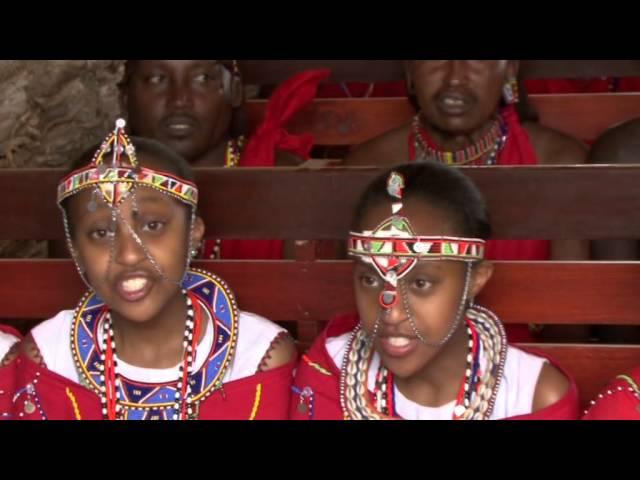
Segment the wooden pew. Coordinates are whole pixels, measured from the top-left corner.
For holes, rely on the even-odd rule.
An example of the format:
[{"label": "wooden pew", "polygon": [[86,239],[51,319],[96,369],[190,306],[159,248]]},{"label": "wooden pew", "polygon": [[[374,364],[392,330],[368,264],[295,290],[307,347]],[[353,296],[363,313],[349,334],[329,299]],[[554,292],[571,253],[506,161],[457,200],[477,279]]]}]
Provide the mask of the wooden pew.
[{"label": "wooden pew", "polygon": [[[315,135],[317,145],[343,147],[357,145],[408,122],[415,113],[407,100],[400,98],[387,99],[375,98],[371,99],[350,99],[318,100],[294,118],[288,129],[294,133],[311,132]],[[586,141],[594,140],[607,129],[620,123],[640,116],[640,94],[587,94],[583,95],[553,95],[531,96],[531,103],[538,112],[542,124]],[[296,73],[306,69],[329,68],[332,72],[330,82],[377,82],[402,81],[405,77],[404,68],[401,60],[241,60],[240,65],[244,80],[248,83],[261,85],[268,84],[277,85]],[[582,78],[640,76],[640,60],[524,60],[521,64],[522,79],[551,78]],[[248,127],[251,132],[262,119],[266,101],[250,101],[247,107]]]},{"label": "wooden pew", "polygon": [[[355,81],[370,82],[381,82],[401,80],[405,79],[402,60],[239,60],[239,66],[245,82],[251,84],[278,84],[296,73],[306,69],[330,68],[333,74],[329,80],[333,82]],[[605,76],[640,76],[640,60],[522,60],[521,67],[523,78],[595,78]]]},{"label": "wooden pew", "polygon": [[[640,168],[631,166],[581,166],[577,167],[464,168],[464,172],[473,178],[487,197],[497,238],[640,238]],[[349,226],[352,208],[360,192],[379,170],[365,169],[280,170],[263,169],[249,170],[207,169],[197,171],[197,181],[201,189],[202,213],[212,235],[228,238],[342,239]],[[541,324],[640,325],[640,297],[637,293],[640,262],[498,262],[494,278],[478,302],[494,310],[506,323]],[[236,292],[242,309],[262,314],[289,327],[303,345],[308,345],[332,316],[354,310],[350,261],[315,261],[312,256],[294,261],[208,261],[197,265],[222,275]],[[0,259],[0,320],[24,321],[32,325],[66,308],[74,308],[84,288],[69,260],[28,260]],[[0,239],[62,239],[61,220],[53,199],[60,170],[0,170],[0,186],[10,201],[0,203]],[[640,346],[582,345],[536,345],[559,359],[577,379],[586,402],[612,377],[640,363]]]},{"label": "wooden pew", "polygon": [[[293,133],[309,132],[314,134],[316,144],[324,146],[349,146],[361,144],[379,135],[408,123],[416,113],[407,99],[401,98],[365,98],[363,99],[337,99],[317,100],[296,115],[287,129]],[[594,140],[608,129],[620,123],[636,118],[640,118],[640,93],[605,93],[601,94],[542,95],[530,96],[531,103],[540,116],[540,123],[582,140]],[[254,130],[264,117],[266,101],[254,100],[247,103],[246,110],[250,132]]]}]

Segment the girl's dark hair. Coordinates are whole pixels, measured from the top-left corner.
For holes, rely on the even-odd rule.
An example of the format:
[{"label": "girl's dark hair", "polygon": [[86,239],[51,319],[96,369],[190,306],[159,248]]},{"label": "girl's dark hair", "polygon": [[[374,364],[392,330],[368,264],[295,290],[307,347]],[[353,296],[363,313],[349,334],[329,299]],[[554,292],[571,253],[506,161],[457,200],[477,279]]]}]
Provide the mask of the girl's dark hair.
[{"label": "girl's dark hair", "polygon": [[458,169],[431,162],[400,165],[387,171],[378,177],[370,184],[362,195],[356,208],[352,229],[358,231],[362,229],[361,222],[369,209],[383,203],[391,204],[392,200],[387,191],[387,181],[390,173],[394,171],[403,175],[405,182],[403,201],[420,200],[431,206],[443,209],[455,217],[456,227],[460,236],[471,238],[489,239],[491,235],[491,228],[489,216],[483,196],[473,182]]}]

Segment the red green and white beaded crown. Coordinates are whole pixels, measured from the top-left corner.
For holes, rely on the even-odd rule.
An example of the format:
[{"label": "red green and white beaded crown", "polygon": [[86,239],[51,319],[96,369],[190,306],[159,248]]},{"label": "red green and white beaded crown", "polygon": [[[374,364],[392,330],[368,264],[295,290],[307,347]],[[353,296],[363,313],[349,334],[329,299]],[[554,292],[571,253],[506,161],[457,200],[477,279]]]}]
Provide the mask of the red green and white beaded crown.
[{"label": "red green and white beaded crown", "polygon": [[480,261],[484,258],[486,242],[481,239],[454,237],[417,236],[414,231],[408,218],[399,215],[403,207],[402,200],[405,183],[401,173],[391,172],[387,185],[387,192],[395,200],[392,206],[392,216],[383,221],[378,227],[371,231],[359,232],[350,232],[348,243],[348,253],[373,266],[382,278],[393,287],[397,286],[397,281],[406,275],[420,260],[454,260],[470,262]]},{"label": "red green and white beaded crown", "polygon": [[114,131],[110,133],[95,154],[90,164],[73,172],[64,178],[58,185],[57,200],[60,205],[65,199],[85,189],[92,187],[96,188],[100,191],[105,202],[111,206],[116,206],[126,199],[130,192],[137,186],[149,187],[171,196],[189,205],[196,207],[198,202],[198,190],[195,184],[171,174],[143,167],[138,164],[135,147],[128,137],[124,132],[125,120],[118,119]]}]

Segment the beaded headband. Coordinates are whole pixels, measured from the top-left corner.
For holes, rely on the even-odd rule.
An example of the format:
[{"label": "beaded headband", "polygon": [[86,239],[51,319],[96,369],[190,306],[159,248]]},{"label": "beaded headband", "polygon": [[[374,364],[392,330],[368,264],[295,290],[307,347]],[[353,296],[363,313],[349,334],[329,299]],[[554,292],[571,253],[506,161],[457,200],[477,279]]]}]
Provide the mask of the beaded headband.
[{"label": "beaded headband", "polygon": [[58,185],[57,200],[60,205],[65,199],[85,189],[93,187],[99,190],[105,202],[112,207],[117,206],[125,200],[134,187],[141,186],[149,187],[171,196],[193,207],[197,207],[198,199],[198,191],[195,185],[174,175],[142,167],[137,162],[136,151],[128,136],[124,132],[125,123],[124,119],[117,119],[114,131],[110,133],[95,154],[90,165],[76,170],[62,180]]},{"label": "beaded headband", "polygon": [[349,254],[372,266],[387,284],[380,296],[380,304],[385,309],[392,308],[397,301],[397,291],[398,281],[409,273],[420,260],[454,260],[468,262],[475,262],[484,258],[485,241],[481,239],[450,237],[430,237],[416,236],[408,219],[400,214],[403,207],[403,193],[405,186],[405,178],[400,174],[392,171],[387,182],[387,192],[395,200],[392,204],[392,216],[385,220],[373,231],[357,232],[350,232],[348,243]]}]

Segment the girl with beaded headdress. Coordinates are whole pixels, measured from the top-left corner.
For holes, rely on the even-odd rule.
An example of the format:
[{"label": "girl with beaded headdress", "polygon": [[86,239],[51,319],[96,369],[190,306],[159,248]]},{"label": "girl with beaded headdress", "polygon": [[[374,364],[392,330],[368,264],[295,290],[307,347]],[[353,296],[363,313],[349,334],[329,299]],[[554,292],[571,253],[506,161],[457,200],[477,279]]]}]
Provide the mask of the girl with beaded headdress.
[{"label": "girl with beaded headdress", "polygon": [[191,269],[190,262],[206,227],[197,212],[198,191],[187,163],[177,154],[156,141],[126,137],[124,120],[118,120],[115,128],[88,163],[82,158],[80,167],[62,179],[58,187],[58,201],[62,214],[69,251],[88,290],[74,311],[64,311],[34,328],[22,344],[17,370],[16,391],[13,397],[13,417],[29,419],[236,419],[286,418],[295,350],[293,342],[282,329],[264,318],[238,310],[233,292],[223,280],[206,271]]},{"label": "girl with beaded headdress", "polygon": [[[243,124],[244,93],[239,64],[234,60],[139,60],[127,62],[125,76],[121,86],[123,108],[127,115],[132,134],[155,139],[174,149],[196,167],[259,167],[296,166],[309,158],[314,139],[311,134],[293,135],[285,131],[285,126],[294,115],[314,98],[319,82],[329,76],[329,70],[313,70],[302,72],[285,81],[272,95],[267,106],[265,118],[247,141]],[[285,246],[281,240],[257,240],[207,239],[202,247],[201,256],[207,259],[277,259],[283,257]]]},{"label": "girl with beaded headdress", "polygon": [[482,197],[470,180],[458,171],[433,163],[400,166],[381,176],[370,185],[359,202],[348,243],[348,252],[355,258],[354,279],[355,299],[358,315],[335,318],[300,363],[294,380],[291,417],[301,419],[502,419],[506,418],[541,419],[576,419],[578,414],[576,385],[549,360],[508,345],[501,321],[490,311],[474,304],[474,300],[492,276],[492,265],[484,260],[486,241],[490,235],[490,225]]},{"label": "girl with beaded headdress", "polygon": [[[515,60],[410,60],[405,63],[409,91],[415,96],[419,112],[412,121],[364,144],[346,159],[346,165],[388,165],[398,158],[407,158],[412,162],[432,161],[453,166],[523,166],[585,163],[587,150],[579,141],[540,125],[526,107],[518,109],[522,104],[518,80],[519,62]],[[493,239],[487,244],[486,255],[489,260],[580,260],[589,258],[587,241],[561,240],[550,242],[546,240],[511,240]],[[510,341],[525,342],[534,340],[526,326],[508,329]],[[566,333],[559,327],[545,328],[548,338]],[[571,335],[577,335],[576,328],[572,327]]]}]

